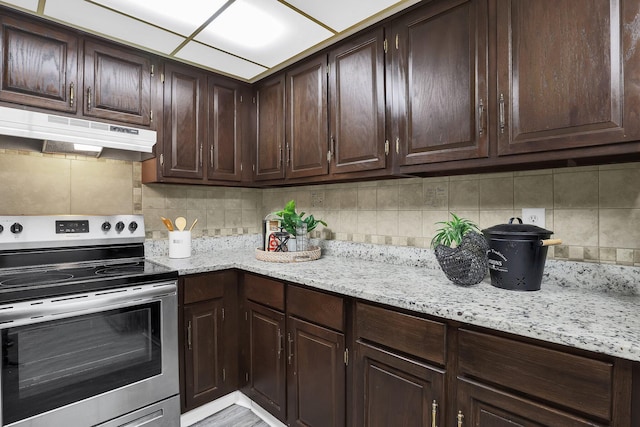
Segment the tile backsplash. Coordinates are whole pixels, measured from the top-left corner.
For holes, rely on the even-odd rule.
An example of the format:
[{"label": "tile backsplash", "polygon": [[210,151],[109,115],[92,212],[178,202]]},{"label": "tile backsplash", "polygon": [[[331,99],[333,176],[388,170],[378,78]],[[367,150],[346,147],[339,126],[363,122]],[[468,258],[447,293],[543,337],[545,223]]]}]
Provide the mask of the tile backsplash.
[{"label": "tile backsplash", "polygon": [[640,163],[431,178],[418,178],[266,189],[232,188],[163,184],[141,185],[141,163],[115,160],[92,159],[79,156],[51,155],[0,149],[0,215],[45,214],[91,214],[144,213],[148,239],[167,239],[166,231],[159,218],[185,216],[189,224],[198,217],[194,236],[222,236],[259,233],[261,220],[267,213],[280,209],[289,199],[295,199],[299,209],[325,220],[329,224],[325,230],[321,226],[314,233],[316,237],[387,245],[427,247],[438,226],[436,222],[446,220],[450,211],[477,222],[481,228],[507,222],[510,217],[521,216],[521,208],[546,208],[546,228],[554,231],[554,236],[563,240],[563,245],[550,248],[549,254],[553,258],[640,266]]}]

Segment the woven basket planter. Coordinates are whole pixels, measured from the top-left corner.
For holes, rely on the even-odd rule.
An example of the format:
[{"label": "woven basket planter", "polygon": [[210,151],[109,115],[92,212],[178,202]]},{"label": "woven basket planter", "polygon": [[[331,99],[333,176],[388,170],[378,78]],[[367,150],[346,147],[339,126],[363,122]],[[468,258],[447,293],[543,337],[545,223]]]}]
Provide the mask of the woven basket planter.
[{"label": "woven basket planter", "polygon": [[455,248],[451,248],[443,245],[438,245],[435,249],[435,255],[443,271],[449,280],[456,284],[467,286],[476,284],[482,281],[486,275],[488,270],[488,264],[487,251],[489,247],[484,235],[474,232],[468,232],[462,239],[461,244]]},{"label": "woven basket planter", "polygon": [[256,259],[263,261],[281,263],[286,263],[303,262],[316,260],[321,257],[321,248],[317,246],[312,246],[306,251],[280,252],[267,252],[257,248],[255,252],[256,256]]}]

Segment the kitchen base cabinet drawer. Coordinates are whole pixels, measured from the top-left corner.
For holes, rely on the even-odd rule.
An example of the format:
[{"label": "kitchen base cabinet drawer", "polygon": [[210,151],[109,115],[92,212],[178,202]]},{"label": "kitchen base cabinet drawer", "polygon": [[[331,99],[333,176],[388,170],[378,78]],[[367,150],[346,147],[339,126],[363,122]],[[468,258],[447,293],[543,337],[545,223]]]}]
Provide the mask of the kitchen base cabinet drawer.
[{"label": "kitchen base cabinet drawer", "polygon": [[280,311],[285,311],[285,290],[284,283],[274,280],[250,274],[245,274],[243,285],[245,298],[249,300],[257,302]]},{"label": "kitchen base cabinet drawer", "polygon": [[236,279],[236,272],[226,271],[225,272],[200,274],[185,277],[183,282],[184,290],[184,304],[188,304],[203,301],[220,298],[224,296],[225,285],[229,283],[235,283]]},{"label": "kitchen base cabinet drawer", "polygon": [[609,424],[597,424],[575,415],[569,414],[487,386],[469,380],[459,380],[457,390],[457,403],[456,410],[458,421],[458,425],[480,427],[540,427],[545,426],[556,427],[591,427],[604,426]]},{"label": "kitchen base cabinet drawer", "polygon": [[335,296],[294,286],[288,286],[287,291],[287,304],[288,314],[340,331],[343,331],[345,327],[344,314],[344,304],[342,298]]},{"label": "kitchen base cabinet drawer", "polygon": [[458,362],[460,375],[469,376],[524,393],[531,396],[605,420],[610,420],[613,395],[613,364],[591,359],[487,334],[461,329],[458,334]]},{"label": "kitchen base cabinet drawer", "polygon": [[356,333],[358,337],[440,365],[445,365],[446,328],[445,324],[362,303],[357,303],[356,310]]}]

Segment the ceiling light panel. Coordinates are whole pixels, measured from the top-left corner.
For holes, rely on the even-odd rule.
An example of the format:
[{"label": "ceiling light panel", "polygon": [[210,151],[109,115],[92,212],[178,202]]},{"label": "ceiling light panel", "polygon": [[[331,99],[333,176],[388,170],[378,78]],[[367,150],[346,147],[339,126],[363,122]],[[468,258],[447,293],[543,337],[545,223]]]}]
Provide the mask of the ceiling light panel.
[{"label": "ceiling light panel", "polygon": [[392,6],[402,3],[404,1],[392,0],[324,0],[320,1],[298,0],[287,0],[287,2],[296,8],[323,23],[336,31],[340,32]]},{"label": "ceiling light panel", "polygon": [[132,45],[166,54],[170,53],[186,39],[156,27],[85,1],[73,0],[47,0],[45,5],[44,16],[49,17],[82,29],[91,33],[100,35]]},{"label": "ceiling light panel", "polygon": [[216,71],[243,79],[248,80],[266,71],[266,68],[245,60],[215,49],[197,42],[192,41],[187,44],[175,54],[175,57],[196,64],[200,64]]},{"label": "ceiling light panel", "polygon": [[6,5],[20,8],[34,12],[36,12],[38,6],[39,0],[11,0],[9,1],[0,1],[0,5]]},{"label": "ceiling light panel", "polygon": [[172,31],[181,35],[188,36],[196,30],[212,16],[225,4],[227,0],[164,0],[142,1],[120,0],[91,0],[93,2],[118,11],[124,14]]},{"label": "ceiling light panel", "polygon": [[272,67],[294,56],[331,37],[333,33],[286,6],[275,0],[237,0],[225,10],[200,33],[196,36],[196,40],[268,67]]}]

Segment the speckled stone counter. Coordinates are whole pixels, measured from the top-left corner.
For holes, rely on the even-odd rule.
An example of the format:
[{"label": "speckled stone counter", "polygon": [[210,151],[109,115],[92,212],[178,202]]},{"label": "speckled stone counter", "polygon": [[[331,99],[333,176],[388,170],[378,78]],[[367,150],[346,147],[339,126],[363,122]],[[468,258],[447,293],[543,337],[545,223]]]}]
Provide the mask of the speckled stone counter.
[{"label": "speckled stone counter", "polygon": [[489,278],[475,286],[463,287],[452,284],[441,271],[430,250],[354,244],[323,243],[323,257],[317,261],[286,264],[270,263],[256,260],[254,252],[256,239],[246,238],[239,242],[228,241],[202,245],[189,259],[169,259],[158,247],[147,248],[147,255],[150,260],[177,270],[182,275],[235,268],[366,300],[385,304],[435,316],[636,361],[640,361],[640,268],[593,264],[553,261],[547,262],[541,290],[533,292],[508,291],[491,286]]}]

